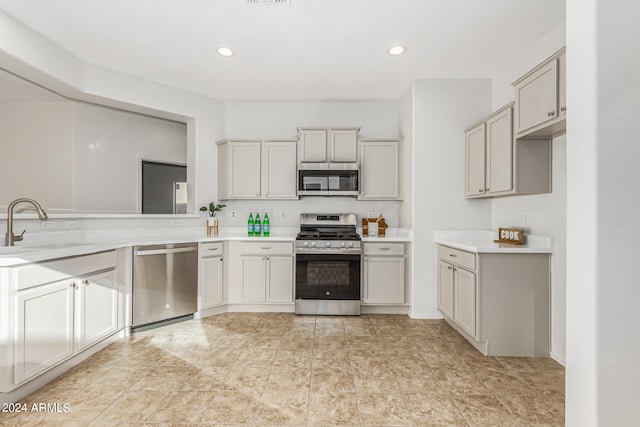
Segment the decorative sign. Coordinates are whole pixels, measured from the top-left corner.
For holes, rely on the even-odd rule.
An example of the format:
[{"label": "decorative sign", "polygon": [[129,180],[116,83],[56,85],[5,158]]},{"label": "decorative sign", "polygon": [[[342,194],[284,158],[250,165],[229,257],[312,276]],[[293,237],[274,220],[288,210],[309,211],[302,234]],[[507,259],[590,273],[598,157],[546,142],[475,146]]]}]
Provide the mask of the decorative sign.
[{"label": "decorative sign", "polygon": [[498,240],[494,240],[495,243],[507,244],[512,245],[524,245],[524,229],[508,228],[499,228],[498,233]]}]

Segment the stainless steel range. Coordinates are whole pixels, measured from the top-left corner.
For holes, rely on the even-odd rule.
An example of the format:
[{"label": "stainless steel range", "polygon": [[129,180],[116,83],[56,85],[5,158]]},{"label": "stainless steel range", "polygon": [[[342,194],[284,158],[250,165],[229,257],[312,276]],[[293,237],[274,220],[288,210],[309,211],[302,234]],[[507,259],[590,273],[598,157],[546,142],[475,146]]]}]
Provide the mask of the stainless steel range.
[{"label": "stainless steel range", "polygon": [[300,223],[300,232],[296,238],[296,267],[295,314],[330,315],[360,315],[360,287],[361,239],[356,230],[357,220],[355,214],[308,214],[301,214]]}]

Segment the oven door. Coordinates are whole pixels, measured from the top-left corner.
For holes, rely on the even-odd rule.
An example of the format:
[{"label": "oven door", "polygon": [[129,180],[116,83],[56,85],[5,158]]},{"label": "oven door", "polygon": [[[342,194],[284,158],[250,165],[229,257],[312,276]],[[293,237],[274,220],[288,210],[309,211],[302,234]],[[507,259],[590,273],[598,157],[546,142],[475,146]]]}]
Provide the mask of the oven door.
[{"label": "oven door", "polygon": [[360,268],[361,258],[359,254],[296,254],[296,288],[295,295],[296,299],[311,300],[360,300]]}]

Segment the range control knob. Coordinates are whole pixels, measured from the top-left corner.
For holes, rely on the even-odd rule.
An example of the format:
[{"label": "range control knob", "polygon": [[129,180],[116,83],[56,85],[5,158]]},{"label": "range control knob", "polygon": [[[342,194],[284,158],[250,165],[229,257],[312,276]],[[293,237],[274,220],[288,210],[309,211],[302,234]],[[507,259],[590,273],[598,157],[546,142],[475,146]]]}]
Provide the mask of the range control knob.
[{"label": "range control knob", "polygon": [[308,247],[309,246],[309,242],[304,241],[306,242],[304,242],[304,247]]},{"label": "range control knob", "polygon": [[343,249],[346,245],[346,243],[345,242],[341,242],[341,246]]},{"label": "range control knob", "polygon": [[315,242],[311,242],[311,247],[316,247],[316,242],[314,241]]},{"label": "range control knob", "polygon": [[329,241],[326,242],[326,247],[331,247],[331,242]]}]

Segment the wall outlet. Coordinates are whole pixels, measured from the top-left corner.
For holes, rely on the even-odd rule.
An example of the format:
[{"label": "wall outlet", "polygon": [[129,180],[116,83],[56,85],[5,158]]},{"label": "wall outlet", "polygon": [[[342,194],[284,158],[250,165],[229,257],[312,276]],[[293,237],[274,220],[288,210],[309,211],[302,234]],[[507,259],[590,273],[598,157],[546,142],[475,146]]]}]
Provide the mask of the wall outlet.
[{"label": "wall outlet", "polygon": [[236,219],[237,217],[237,212],[234,210],[233,210],[229,212],[231,213],[230,214],[232,219]]},{"label": "wall outlet", "polygon": [[285,211],[281,211],[280,214],[280,220],[282,221],[286,221],[287,217],[287,212]]},{"label": "wall outlet", "polygon": [[78,228],[78,221],[66,221],[66,228],[69,229],[74,229]]},{"label": "wall outlet", "polygon": [[54,229],[54,222],[50,221],[42,221],[41,224],[41,229],[46,230],[50,229]]},{"label": "wall outlet", "polygon": [[523,212],[522,215],[522,223],[524,224],[528,224],[529,222],[529,216],[528,212]]},{"label": "wall outlet", "polygon": [[181,226],[182,224],[182,220],[178,219],[175,219],[171,220],[171,225],[176,226]]}]

